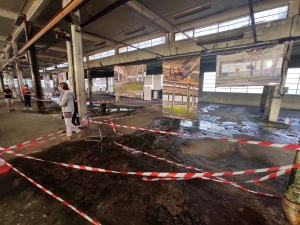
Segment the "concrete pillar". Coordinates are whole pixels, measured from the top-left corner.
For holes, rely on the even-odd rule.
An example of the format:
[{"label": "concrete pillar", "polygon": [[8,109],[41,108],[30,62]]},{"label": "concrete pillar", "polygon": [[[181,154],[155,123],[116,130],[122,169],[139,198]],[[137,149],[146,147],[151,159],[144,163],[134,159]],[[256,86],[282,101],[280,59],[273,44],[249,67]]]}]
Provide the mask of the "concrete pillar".
[{"label": "concrete pillar", "polygon": [[269,120],[270,121],[276,122],[278,118],[280,110],[282,98],[284,93],[284,89],[287,73],[288,66],[292,51],[293,45],[293,41],[292,41],[289,43],[285,44],[283,54],[283,61],[282,72],[280,80],[280,85],[275,87],[275,88],[270,109]]},{"label": "concrete pillar", "polygon": [[93,88],[92,78],[90,74],[90,71],[87,71],[88,75],[87,74],[88,80],[88,97],[91,98],[92,98],[92,86]]},{"label": "concrete pillar", "polygon": [[[28,58],[30,66],[32,79],[32,84],[35,95],[35,98],[39,99],[43,99],[43,95],[40,76],[39,69],[38,61],[36,53],[35,44],[33,44],[29,47],[28,52]],[[25,25],[25,35],[26,41],[27,43],[29,39],[33,37],[33,29],[31,25],[27,23]],[[36,101],[37,107],[39,111],[44,112],[45,110],[44,102],[40,101]]]},{"label": "concrete pillar", "polygon": [[261,99],[260,108],[260,112],[263,113],[264,113],[266,105],[268,93],[269,86],[264,86],[262,95]]},{"label": "concrete pillar", "polygon": [[[67,43],[67,49],[69,69],[69,73],[70,89],[72,89],[76,98],[78,102],[78,113],[80,122],[87,111],[86,102],[85,84],[84,73],[83,57],[82,44],[81,29],[79,25],[80,23],[80,16],[79,11],[72,14],[72,20],[74,24],[70,24],[69,22],[63,21],[66,26],[70,39]],[[62,0],[62,7],[66,6],[72,0]]]},{"label": "concrete pillar", "polygon": [[[24,83],[22,71],[19,69],[18,64],[19,63],[15,62],[16,71],[18,80],[18,83],[20,94],[21,99],[22,103],[24,101],[24,97],[22,96],[21,91],[22,87],[24,87]],[[12,45],[14,54],[17,54],[18,51],[17,42],[13,42],[13,44]]]},{"label": "concrete pillar", "polygon": [[274,86],[270,86],[268,89],[266,102],[265,109],[265,115],[268,117],[270,113],[270,109],[272,101],[272,97],[274,93],[275,88]]},{"label": "concrete pillar", "polygon": [[85,84],[84,73],[83,56],[82,45],[82,41],[81,32],[80,34],[81,29],[79,25],[74,24],[72,25],[71,26],[71,31],[72,39],[74,62],[75,82],[74,82],[76,90],[76,94],[78,102],[78,109],[79,119],[81,120],[84,116],[87,111],[86,102]]},{"label": "concrete pillar", "polygon": [[3,76],[2,72],[0,72],[0,92],[3,92],[4,87]]}]

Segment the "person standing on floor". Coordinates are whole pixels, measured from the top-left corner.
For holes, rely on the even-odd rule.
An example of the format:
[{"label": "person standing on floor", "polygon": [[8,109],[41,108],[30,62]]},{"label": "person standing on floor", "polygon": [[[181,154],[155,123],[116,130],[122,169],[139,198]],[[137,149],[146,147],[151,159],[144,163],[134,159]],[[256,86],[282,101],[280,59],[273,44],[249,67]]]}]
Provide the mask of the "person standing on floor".
[{"label": "person standing on floor", "polygon": [[34,110],[31,107],[31,98],[32,94],[29,88],[28,89],[28,85],[24,85],[24,88],[22,88],[22,94],[24,98],[25,104],[24,110],[27,110],[27,107],[29,107],[29,110]]},{"label": "person standing on floor", "polygon": [[5,98],[6,104],[7,102],[7,107],[9,112],[15,111],[14,107],[13,98],[13,94],[11,90],[8,85],[4,85],[4,88],[3,93]]},{"label": "person standing on floor", "polygon": [[62,93],[59,98],[57,102],[62,108],[62,111],[66,126],[66,137],[62,138],[66,140],[71,140],[72,135],[72,131],[76,131],[74,132],[78,133],[78,137],[80,138],[83,136],[84,132],[77,127],[72,124],[72,117],[75,111],[73,94],[69,89],[68,84],[64,82],[61,82],[59,85],[62,91]]}]

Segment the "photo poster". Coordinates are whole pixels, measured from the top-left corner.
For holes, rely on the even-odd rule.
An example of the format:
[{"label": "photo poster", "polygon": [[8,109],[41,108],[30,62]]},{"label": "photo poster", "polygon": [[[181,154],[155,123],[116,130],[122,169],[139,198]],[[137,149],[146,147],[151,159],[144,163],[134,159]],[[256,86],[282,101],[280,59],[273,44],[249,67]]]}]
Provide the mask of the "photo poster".
[{"label": "photo poster", "polygon": [[227,55],[217,55],[216,78],[216,87],[241,86],[274,86],[279,85],[284,55],[286,50],[287,44],[281,44],[271,47],[264,48],[249,50],[251,51],[244,51],[239,53]]},{"label": "photo poster", "polygon": [[187,57],[169,60],[164,60],[163,64],[163,115],[166,117],[195,120],[197,119],[198,94],[199,90],[200,63],[200,56],[191,56]]},{"label": "photo poster", "polygon": [[58,76],[56,74],[52,74],[53,86],[54,90],[54,94],[57,95],[58,95],[58,85],[59,87]]},{"label": "photo poster", "polygon": [[114,67],[114,84],[115,94],[118,94],[123,97],[134,98],[139,98],[139,99],[143,98],[144,93],[143,92],[145,76],[146,67],[147,67],[144,63],[139,65],[117,66]]},{"label": "photo poster", "polygon": [[45,99],[51,99],[52,96],[52,92],[50,84],[50,75],[48,74],[49,75],[45,75],[43,76],[44,82],[44,86],[45,84],[44,91]]},{"label": "photo poster", "polygon": [[58,79],[59,83],[63,82],[67,82],[66,79],[66,73],[59,73],[58,75]]}]

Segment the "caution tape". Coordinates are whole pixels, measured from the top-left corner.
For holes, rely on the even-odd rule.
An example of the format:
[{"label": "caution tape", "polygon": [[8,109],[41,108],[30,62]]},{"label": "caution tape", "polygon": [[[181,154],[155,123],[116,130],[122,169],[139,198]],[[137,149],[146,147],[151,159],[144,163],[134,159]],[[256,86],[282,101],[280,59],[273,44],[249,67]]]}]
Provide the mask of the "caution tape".
[{"label": "caution tape", "polygon": [[88,216],[84,213],[67,202],[53,193],[52,192],[41,185],[21,172],[10,164],[6,162],[0,158],[0,161],[4,161],[4,163],[19,174],[29,181],[34,185],[49,195],[62,203],[67,206],[80,215],[86,219],[90,222],[95,225],[102,225],[95,220]]},{"label": "caution tape", "polygon": [[21,143],[17,144],[7,147],[3,147],[3,149],[7,150],[12,149],[14,149],[26,146],[26,145],[40,141],[43,139],[47,139],[52,140],[58,137],[54,136],[57,135],[61,136],[63,135],[62,133],[66,131],[64,130],[62,131],[54,132],[54,133],[37,138]]},{"label": "caution tape", "polygon": [[142,176],[146,177],[167,178],[189,178],[208,177],[229,176],[242,175],[259,173],[270,172],[280,171],[284,170],[300,168],[300,164],[287,165],[287,166],[274,167],[258,169],[246,170],[242,171],[224,172],[218,172],[214,173],[214,172],[193,173],[189,172],[189,173],[166,172],[123,172],[110,170],[99,168],[92,167],[81,165],[68,164],[64,163],[49,161],[29,156],[24,154],[18,153],[0,147],[0,152],[11,154],[28,159],[46,162],[66,167],[71,168],[89,171],[105,173],[110,173],[126,175]]},{"label": "caution tape", "polygon": [[[220,177],[216,177],[217,179],[210,178],[204,177],[198,177],[201,179],[209,180],[226,184],[229,184],[234,186],[244,191],[266,196],[278,198],[281,198],[281,196],[274,195],[268,194],[262,192],[258,192],[247,189],[239,185],[239,183],[243,183],[258,182],[268,179],[274,178],[281,175],[291,172],[291,169],[287,169],[279,172],[275,175],[271,174],[262,178],[257,178],[253,180],[244,182],[231,182],[224,179]],[[135,149],[128,147],[116,142],[114,142],[116,145],[122,147],[123,149],[132,153],[142,154],[156,159],[159,160],[164,161],[171,164],[187,169],[199,171],[204,173],[207,172],[201,169],[200,169],[193,166],[189,166],[174,162],[158,156],[152,155],[146,152],[139,151]],[[175,180],[188,180],[192,178],[145,178],[144,176],[143,180],[146,181],[155,181],[170,180],[174,181]]]},{"label": "caution tape", "polygon": [[101,100],[95,101],[97,100],[93,101],[86,101],[76,100],[76,102],[83,102],[98,103],[152,103],[150,102],[154,103],[158,103],[162,102],[158,100],[152,101],[132,101],[134,100],[130,101],[107,101]]},{"label": "caution tape", "polygon": [[117,127],[131,129],[150,132],[163,134],[170,135],[175,135],[181,137],[193,137],[206,139],[217,140],[240,143],[258,145],[268,147],[275,147],[285,149],[296,150],[300,150],[300,145],[288,144],[283,144],[271,142],[255,141],[240,139],[222,138],[206,136],[202,136],[197,134],[189,134],[179,133],[167,131],[163,131],[155,129],[156,130],[145,128],[144,128],[129,126],[114,124],[114,125],[107,123],[104,122],[91,120],[92,123],[104,124]]}]

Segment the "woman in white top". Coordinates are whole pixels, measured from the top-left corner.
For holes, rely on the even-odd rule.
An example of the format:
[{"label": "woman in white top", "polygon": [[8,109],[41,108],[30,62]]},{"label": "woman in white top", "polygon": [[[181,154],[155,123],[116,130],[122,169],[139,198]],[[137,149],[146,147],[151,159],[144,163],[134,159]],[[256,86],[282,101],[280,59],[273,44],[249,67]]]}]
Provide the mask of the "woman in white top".
[{"label": "woman in white top", "polygon": [[66,126],[66,137],[64,137],[64,139],[69,140],[71,140],[72,132],[73,131],[77,132],[80,139],[83,136],[84,132],[77,127],[72,124],[72,117],[75,111],[73,94],[69,89],[68,84],[64,82],[60,82],[59,86],[62,90],[62,93],[57,102],[62,108],[62,111],[64,118]]}]

